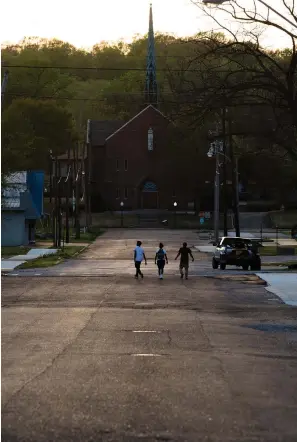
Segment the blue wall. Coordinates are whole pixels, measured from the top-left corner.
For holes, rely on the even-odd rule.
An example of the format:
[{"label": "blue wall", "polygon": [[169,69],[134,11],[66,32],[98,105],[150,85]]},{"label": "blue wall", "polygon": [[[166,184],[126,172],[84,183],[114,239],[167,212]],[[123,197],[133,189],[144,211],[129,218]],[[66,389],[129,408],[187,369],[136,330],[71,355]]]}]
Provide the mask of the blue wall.
[{"label": "blue wall", "polygon": [[1,216],[1,246],[15,246],[26,245],[28,242],[28,238],[26,237],[25,222],[25,215],[23,211],[14,211],[2,211]]},{"label": "blue wall", "polygon": [[43,213],[43,204],[44,182],[44,172],[42,171],[28,171],[27,174],[27,185],[30,192],[32,196],[32,199],[36,208],[38,212],[38,216],[40,217]]}]

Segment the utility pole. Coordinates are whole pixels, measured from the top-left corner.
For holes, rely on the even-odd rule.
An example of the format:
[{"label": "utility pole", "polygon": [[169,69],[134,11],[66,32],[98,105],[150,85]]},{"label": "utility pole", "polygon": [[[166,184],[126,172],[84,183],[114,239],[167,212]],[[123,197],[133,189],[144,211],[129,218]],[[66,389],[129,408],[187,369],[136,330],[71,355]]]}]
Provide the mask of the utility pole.
[{"label": "utility pole", "polygon": [[219,151],[217,147],[216,148],[215,152],[216,162],[215,174],[214,187],[214,231],[215,241],[217,245],[219,241],[219,225],[220,205],[219,201],[220,197],[220,172],[219,167],[220,169],[219,156]]},{"label": "utility pole", "polygon": [[91,121],[92,120],[88,119],[87,124],[87,136],[86,140],[87,144],[87,174],[85,174],[85,183],[86,183],[85,187],[86,191],[86,210],[87,214],[86,221],[88,231],[91,226],[92,222],[91,213],[91,189],[92,167],[92,155],[91,134]]},{"label": "utility pole", "polygon": [[57,248],[58,243],[57,236],[57,230],[58,225],[57,220],[58,212],[57,207],[58,179],[57,157],[55,155],[54,162],[54,176],[53,183],[54,197],[54,201],[53,220],[53,246]]},{"label": "utility pole", "polygon": [[67,155],[67,176],[65,180],[66,188],[65,187],[66,195],[66,208],[65,206],[66,212],[65,222],[66,226],[66,237],[65,239],[68,244],[70,240],[69,229],[69,202],[70,186],[70,182],[71,180],[70,175],[71,171],[70,156],[70,146],[68,146]]},{"label": "utility pole", "polygon": [[220,166],[219,157],[221,153],[222,147],[222,142],[217,140],[211,143],[210,148],[207,154],[208,157],[211,158],[215,155],[216,163],[215,167],[214,190],[214,233],[215,243],[218,244],[219,240],[219,233],[220,211]]},{"label": "utility pole", "polygon": [[222,126],[223,148],[223,156],[224,154],[223,161],[223,218],[223,224],[224,236],[228,236],[228,221],[227,214],[228,210],[227,191],[227,166],[226,159],[227,161],[226,154],[227,156],[226,147],[226,107],[223,107],[222,112]]},{"label": "utility pole", "polygon": [[6,89],[8,82],[8,77],[9,73],[7,69],[4,73],[1,88],[1,108],[2,108],[4,100],[4,97]]},{"label": "utility pole", "polygon": [[228,118],[228,128],[230,157],[232,172],[232,184],[233,204],[234,220],[236,236],[240,238],[240,233],[239,212],[238,189],[238,180],[237,163],[234,157],[233,143],[232,136],[231,117],[229,113]]},{"label": "utility pole", "polygon": [[58,247],[61,247],[62,227],[62,214],[61,195],[61,179],[62,181],[61,172],[61,163],[60,161],[56,161],[58,162],[58,170],[59,176],[57,192],[58,190],[58,209],[57,213],[58,227]]},{"label": "utility pole", "polygon": [[76,165],[75,170],[75,230],[75,238],[78,239],[80,238],[80,225],[79,214],[80,194],[81,168],[78,161],[79,151],[78,143],[77,142],[75,149],[75,160],[74,160]]},{"label": "utility pole", "polygon": [[52,150],[50,148],[49,153],[49,169],[50,167],[49,174],[49,202],[52,203],[52,199],[53,185],[53,169],[54,161],[53,163],[54,158],[52,154]]}]

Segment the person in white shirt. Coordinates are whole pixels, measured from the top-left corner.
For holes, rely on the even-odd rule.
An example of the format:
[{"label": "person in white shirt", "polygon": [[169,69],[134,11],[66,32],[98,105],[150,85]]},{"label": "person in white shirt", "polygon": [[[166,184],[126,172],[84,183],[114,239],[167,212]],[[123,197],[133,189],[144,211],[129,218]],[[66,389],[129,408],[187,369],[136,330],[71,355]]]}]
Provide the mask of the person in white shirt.
[{"label": "person in white shirt", "polygon": [[143,274],[140,269],[141,264],[144,259],[145,261],[145,265],[147,265],[147,262],[146,257],[144,251],[145,250],[141,247],[142,243],[141,241],[137,241],[137,244],[134,250],[134,259],[136,271],[135,278],[138,279],[138,275],[140,275],[142,279],[143,278]]},{"label": "person in white shirt", "polygon": [[167,256],[166,251],[163,247],[164,247],[162,243],[159,244],[159,248],[156,252],[155,259],[155,264],[157,264],[158,268],[158,272],[160,280],[161,279],[163,279],[164,269],[165,263],[165,259],[167,264],[168,264],[168,260]]}]

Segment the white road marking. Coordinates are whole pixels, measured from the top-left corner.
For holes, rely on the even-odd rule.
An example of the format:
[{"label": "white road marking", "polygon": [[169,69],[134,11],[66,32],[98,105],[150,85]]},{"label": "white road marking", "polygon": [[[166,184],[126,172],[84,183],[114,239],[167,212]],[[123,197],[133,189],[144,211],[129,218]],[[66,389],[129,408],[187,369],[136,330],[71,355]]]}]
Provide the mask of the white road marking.
[{"label": "white road marking", "polygon": [[143,354],[139,353],[141,354],[133,354],[130,356],[143,357],[160,357],[164,355],[159,354]]},{"label": "white road marking", "polygon": [[133,333],[161,333],[161,331],[149,330],[132,330]]}]

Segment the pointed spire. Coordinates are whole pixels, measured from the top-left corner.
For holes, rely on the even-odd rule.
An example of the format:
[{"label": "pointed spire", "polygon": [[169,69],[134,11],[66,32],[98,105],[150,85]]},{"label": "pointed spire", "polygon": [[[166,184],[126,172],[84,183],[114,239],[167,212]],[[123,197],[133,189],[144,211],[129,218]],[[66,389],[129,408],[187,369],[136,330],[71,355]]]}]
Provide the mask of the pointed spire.
[{"label": "pointed spire", "polygon": [[146,77],[145,92],[145,100],[146,104],[151,104],[157,107],[158,101],[158,95],[156,74],[156,70],[155,47],[155,43],[153,25],[153,21],[152,4],[150,4],[149,23],[148,41],[147,58]]}]

